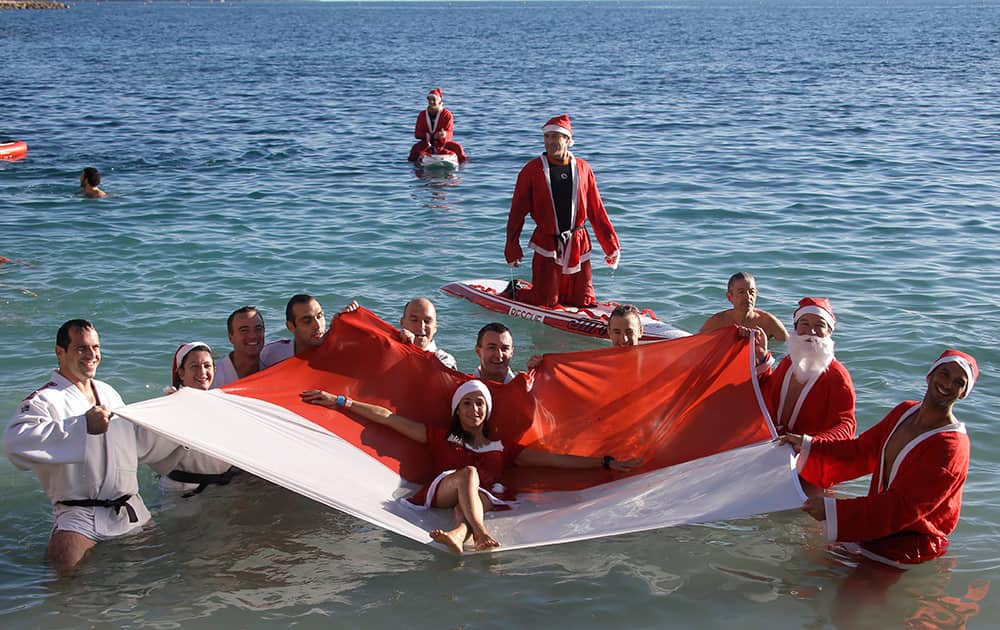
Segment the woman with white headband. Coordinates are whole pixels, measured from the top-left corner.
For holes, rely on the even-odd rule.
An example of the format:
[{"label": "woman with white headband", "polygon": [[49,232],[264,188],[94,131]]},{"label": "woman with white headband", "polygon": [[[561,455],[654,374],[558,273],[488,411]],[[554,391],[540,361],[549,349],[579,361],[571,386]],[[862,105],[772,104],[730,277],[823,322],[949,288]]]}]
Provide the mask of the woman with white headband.
[{"label": "woman with white headband", "polygon": [[[179,450],[180,459],[164,460],[151,466],[160,476],[159,483],[161,490],[186,492],[185,497],[189,497],[202,492],[209,484],[226,485],[240,471],[228,463],[185,447]],[[215,372],[215,363],[211,348],[205,343],[197,341],[183,344],[175,352],[171,375],[172,386],[166,389],[167,393],[172,393],[182,388],[209,390],[212,384]]]},{"label": "woman with white headband", "polygon": [[589,457],[551,453],[505,444],[491,436],[489,417],[492,410],[492,396],[484,382],[472,379],[459,386],[452,397],[452,424],[447,431],[400,416],[383,407],[329,394],[318,390],[308,390],[301,394],[303,401],[349,412],[363,419],[385,425],[418,442],[429,445],[436,474],[433,481],[407,500],[414,509],[455,508],[455,527],[450,530],[434,530],[430,532],[432,538],[457,553],[462,553],[465,542],[471,535],[476,551],[501,546],[487,531],[484,521],[484,512],[512,503],[502,498],[506,489],[499,483],[505,468],[513,465],[587,469],[604,467],[609,470],[626,471],[638,464],[636,460],[618,461],[613,456]]}]

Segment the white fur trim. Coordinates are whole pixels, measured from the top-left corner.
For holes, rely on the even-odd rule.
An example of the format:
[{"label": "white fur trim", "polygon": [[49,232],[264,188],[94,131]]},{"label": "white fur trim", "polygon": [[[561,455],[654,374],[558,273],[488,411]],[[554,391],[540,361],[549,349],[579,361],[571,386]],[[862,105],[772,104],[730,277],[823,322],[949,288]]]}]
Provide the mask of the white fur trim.
[{"label": "white fur trim", "polygon": [[814,314],[820,316],[830,327],[831,331],[833,331],[835,327],[835,319],[832,313],[815,305],[807,305],[796,310],[793,315],[793,325],[802,316],[806,314]]},{"label": "white fur trim", "polygon": [[451,405],[452,415],[456,412],[458,405],[465,396],[471,393],[477,392],[481,393],[486,400],[487,408],[486,419],[488,420],[491,413],[493,404],[491,394],[487,386],[482,381],[475,379],[471,379],[458,387],[452,397]]},{"label": "white fur trim", "polygon": [[802,438],[802,443],[800,447],[800,451],[796,460],[796,471],[801,474],[805,466],[811,450],[811,445],[813,440],[812,436],[803,433]]},{"label": "white fur trim", "polygon": [[554,132],[559,133],[568,137],[572,139],[572,133],[564,127],[557,125],[554,124],[550,125],[545,125],[542,129],[543,133],[550,132]]},{"label": "white fur trim", "polygon": [[939,366],[945,363],[952,362],[957,363],[967,376],[968,384],[965,392],[960,398],[964,400],[972,390],[975,383],[974,373],[971,365],[964,357],[956,356],[947,356],[937,360],[927,372],[927,378]]},{"label": "white fur trim", "polygon": [[838,535],[837,516],[836,499],[832,497],[823,497],[826,516],[825,526],[827,540],[831,542],[836,541]]},{"label": "white fur trim", "polygon": [[907,564],[898,562],[874,553],[867,549],[856,543],[840,543],[840,546],[846,551],[855,555],[858,555],[891,567],[902,570],[910,570],[914,565]]},{"label": "white fur trim", "polygon": [[[433,507],[433,500],[439,485],[446,477],[456,472],[455,470],[446,470],[437,475],[428,488],[424,503],[422,504],[417,504],[404,498],[398,500],[411,509],[419,511],[430,509]],[[479,487],[479,491],[485,494],[494,505],[502,505],[513,506],[518,504],[519,502],[515,500],[505,500],[501,499],[487,489]],[[497,486],[503,487],[501,484],[493,484]]]},{"label": "white fur trim", "polygon": [[497,452],[502,452],[504,449],[502,442],[498,441],[492,441],[481,447],[473,447],[472,445],[465,443],[460,437],[453,435],[448,435],[447,442],[462,446],[468,450],[478,453]]},{"label": "white fur trim", "polygon": [[[797,420],[800,411],[811,390],[818,380],[825,374],[825,370],[809,380],[803,387],[789,417],[787,425],[782,426],[786,432],[791,432]],[[776,421],[780,422],[783,415],[789,387],[793,376],[794,366],[790,366],[785,375],[780,394],[780,400]]]},{"label": "white fur trim", "polygon": [[614,251],[609,257],[614,258],[614,263],[609,265],[613,271],[617,269],[621,261],[621,251],[619,250]]}]

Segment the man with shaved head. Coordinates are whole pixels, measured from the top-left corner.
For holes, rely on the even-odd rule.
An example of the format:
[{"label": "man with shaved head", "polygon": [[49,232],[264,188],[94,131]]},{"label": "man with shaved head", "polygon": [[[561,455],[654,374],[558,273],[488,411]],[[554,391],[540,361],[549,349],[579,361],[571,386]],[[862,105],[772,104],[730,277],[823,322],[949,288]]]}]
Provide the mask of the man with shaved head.
[{"label": "man with shaved head", "polygon": [[[400,321],[400,339],[403,343],[414,344],[426,351],[431,352],[447,367],[451,369],[457,369],[457,363],[452,355],[438,348],[434,340],[437,330],[437,321],[436,310],[432,302],[427,297],[421,297],[410,300],[405,304]],[[358,310],[359,304],[353,301],[341,311],[344,313]]]}]

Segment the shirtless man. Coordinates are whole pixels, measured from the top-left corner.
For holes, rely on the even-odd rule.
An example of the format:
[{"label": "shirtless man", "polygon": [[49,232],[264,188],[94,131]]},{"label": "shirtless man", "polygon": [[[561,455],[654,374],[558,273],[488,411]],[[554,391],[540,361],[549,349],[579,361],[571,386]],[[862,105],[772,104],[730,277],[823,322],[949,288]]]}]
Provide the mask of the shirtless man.
[{"label": "shirtless man", "polygon": [[[416,345],[425,351],[432,352],[447,367],[453,370],[457,369],[457,363],[452,355],[438,348],[434,340],[437,330],[437,323],[436,310],[432,302],[424,297],[412,299],[405,304],[400,321],[400,339],[403,343]],[[353,312],[360,307],[357,301],[353,301],[342,309],[342,313]]]},{"label": "shirtless man", "polygon": [[4,450],[13,464],[21,469],[35,472],[53,506],[53,526],[47,552],[48,558],[60,576],[70,573],[96,543],[137,530],[150,520],[150,514],[138,493],[137,467],[140,462],[152,463],[176,457],[179,446],[113,415],[111,410],[125,405],[112,386],[94,378],[101,359],[99,335],[91,322],[77,319],[65,322],[57,332],[55,349],[58,365],[47,383],[24,399],[3,435]]},{"label": "shirtless man", "polygon": [[89,198],[102,198],[108,195],[100,188],[101,180],[101,176],[97,168],[93,167],[85,167],[80,176],[80,194]]},{"label": "shirtless man", "polygon": [[971,355],[955,350],[946,350],[931,367],[926,376],[927,387],[921,402],[907,401],[899,404],[880,422],[854,439],[830,439],[817,436],[787,434],[781,439],[800,453],[796,466],[804,479],[822,487],[868,475],[872,475],[868,496],[845,499],[823,496],[810,497],[802,508],[814,518],[826,523],[825,531],[828,541],[846,542],[849,550],[876,561],[902,569],[943,555],[949,546],[947,537],[956,527],[960,513],[962,492],[969,465],[969,441],[965,427],[953,414],[953,405],[971,392],[979,373],[977,363]]},{"label": "shirtless man", "polygon": [[761,328],[739,328],[742,334],[755,334],[758,369],[762,395],[777,429],[780,434],[792,431],[847,439],[853,437],[856,428],[855,411],[855,392],[849,372],[835,357],[832,336],[836,320],[828,298],[802,298],[793,316],[794,334],[788,339],[788,353],[776,367],[767,349],[766,335]]},{"label": "shirtless man", "polygon": [[474,377],[508,384],[516,376],[509,366],[514,354],[513,338],[509,328],[502,323],[494,322],[482,327],[478,333],[475,351],[480,361],[479,365],[473,374]]},{"label": "shirtless man", "polygon": [[218,388],[257,372],[261,369],[260,357],[264,344],[265,326],[261,315],[254,306],[244,306],[231,313],[227,320],[228,337],[234,349],[217,365],[212,388]]},{"label": "shirtless man", "polygon": [[739,272],[734,274],[729,278],[726,295],[733,308],[721,311],[713,315],[704,323],[699,332],[704,333],[735,324],[748,328],[762,328],[769,338],[784,342],[788,340],[788,332],[778,318],[765,311],[756,309],[757,289],[754,276],[746,272]]},{"label": "shirtless man", "polygon": [[260,354],[261,370],[293,356],[299,355],[311,348],[317,347],[323,344],[327,327],[325,315],[321,306],[315,298],[306,294],[296,294],[286,303],[286,328],[293,333],[293,339],[283,339],[266,344]]}]

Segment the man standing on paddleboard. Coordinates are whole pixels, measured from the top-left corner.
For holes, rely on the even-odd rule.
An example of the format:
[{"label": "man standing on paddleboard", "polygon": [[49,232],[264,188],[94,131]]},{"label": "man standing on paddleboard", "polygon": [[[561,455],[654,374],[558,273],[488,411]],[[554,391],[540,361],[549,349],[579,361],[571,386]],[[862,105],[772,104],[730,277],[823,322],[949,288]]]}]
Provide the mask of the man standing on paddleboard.
[{"label": "man standing on paddleboard", "polygon": [[570,117],[564,114],[552,118],[543,126],[545,153],[527,163],[518,176],[508,218],[505,257],[510,266],[517,266],[524,256],[519,240],[526,216],[530,215],[537,224],[528,245],[534,252],[532,263],[532,288],[520,289],[513,283],[503,292],[507,296],[526,303],[550,307],[557,305],[582,307],[597,304],[592,282],[591,257],[591,240],[585,225],[588,218],[605,255],[605,262],[616,270],[620,256],[620,245],[601,198],[594,175],[587,162],[573,155],[568,149],[574,145]]}]

